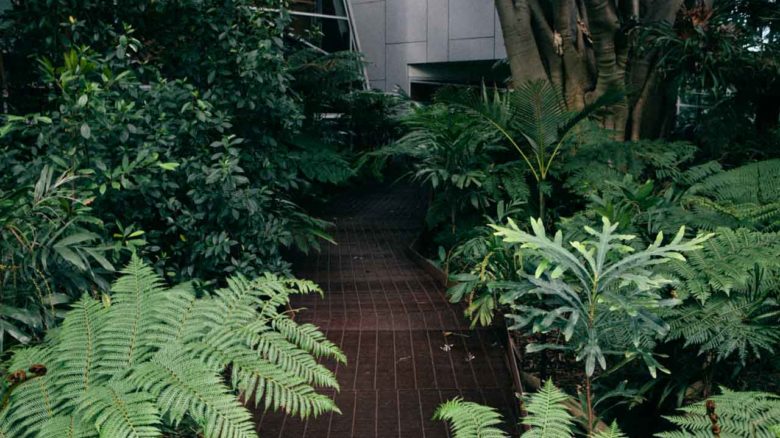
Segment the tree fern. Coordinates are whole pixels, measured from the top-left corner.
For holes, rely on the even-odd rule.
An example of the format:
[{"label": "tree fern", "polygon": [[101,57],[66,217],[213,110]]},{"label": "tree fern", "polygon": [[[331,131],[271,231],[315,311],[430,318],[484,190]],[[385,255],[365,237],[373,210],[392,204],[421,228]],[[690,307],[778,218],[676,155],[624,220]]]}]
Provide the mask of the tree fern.
[{"label": "tree fern", "polygon": [[747,293],[756,286],[756,277],[760,275],[763,288],[776,289],[780,280],[780,233],[764,233],[742,228],[734,230],[727,228],[718,228],[714,237],[703,244],[701,250],[689,254],[685,263],[674,261],[668,264],[669,271],[678,279],[677,292],[680,298],[693,297],[703,303],[713,294],[736,295]]},{"label": "tree fern", "polygon": [[523,420],[523,424],[532,428],[522,436],[532,438],[553,438],[572,437],[574,426],[573,418],[563,404],[569,397],[554,385],[549,379],[538,392],[530,396],[526,404],[527,415]]},{"label": "tree fern", "polygon": [[[93,418],[95,427],[101,436],[152,437],[160,437],[160,431],[158,427],[160,423],[160,416],[153,396],[147,392],[141,391],[126,382],[117,382],[94,387],[85,393],[80,401],[76,418]],[[75,419],[69,418],[71,424]]]},{"label": "tree fern", "polygon": [[758,230],[771,231],[780,229],[780,160],[767,160],[749,164],[730,170],[713,174],[690,187],[684,199],[685,204],[699,220],[695,225],[710,228],[721,226],[734,228],[745,227]]},{"label": "tree fern", "polygon": [[456,398],[440,405],[435,412],[433,418],[437,420],[445,421],[449,423],[454,438],[506,438],[508,435],[497,427],[501,422],[501,416],[495,409],[472,402],[465,401],[460,398]]},{"label": "tree fern", "polygon": [[722,387],[721,394],[710,398],[706,401],[700,402],[681,409],[682,415],[665,417],[680,430],[661,433],[655,436],[666,438],[712,438],[713,421],[708,414],[708,402],[717,416],[716,422],[721,431],[721,436],[726,437],[753,438],[777,438],[774,430],[780,423],[780,396],[771,394],[756,392],[734,392]]},{"label": "tree fern", "polygon": [[704,243],[701,250],[690,254],[686,264],[675,261],[668,264],[669,271],[680,280],[677,285],[677,294],[679,298],[694,297],[686,305],[671,310],[668,319],[671,329],[667,339],[685,339],[685,345],[696,345],[701,353],[712,352],[717,359],[724,359],[736,353],[744,363],[750,355],[759,356],[763,352],[773,352],[780,341],[780,305],[778,301],[778,282],[780,278],[780,236],[776,233],[765,233],[743,229],[718,228],[716,237]]},{"label": "tree fern", "polygon": [[343,353],[312,325],[297,325],[285,312],[291,294],[319,291],[312,283],[279,278],[270,274],[253,281],[237,275],[230,279],[225,288],[198,298],[186,284],[166,290],[153,270],[134,257],[108,295],[98,301],[85,294],[67,314],[60,330],[51,332],[42,346],[18,350],[8,363],[7,369],[24,375],[20,384],[9,386],[8,406],[0,411],[0,437],[69,436],[153,437],[161,435],[161,425],[175,426],[186,417],[201,425],[204,437],[256,437],[250,414],[240,402],[238,396],[303,417],[339,410],[330,398],[316,392],[315,387],[338,388],[335,376],[314,359],[320,357],[346,361]]}]

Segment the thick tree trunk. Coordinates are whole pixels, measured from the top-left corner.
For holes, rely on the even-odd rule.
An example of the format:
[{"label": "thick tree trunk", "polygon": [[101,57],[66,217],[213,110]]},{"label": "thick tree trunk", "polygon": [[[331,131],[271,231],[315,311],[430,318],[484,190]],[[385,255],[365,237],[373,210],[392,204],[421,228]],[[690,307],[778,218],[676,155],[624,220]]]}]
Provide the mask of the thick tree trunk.
[{"label": "thick tree trunk", "polygon": [[622,104],[615,105],[603,120],[604,126],[614,130],[618,138],[632,139],[660,137],[671,126],[674,119],[675,92],[669,93],[653,71],[656,56],[652,53],[637,56],[629,52],[627,32],[636,23],[673,22],[683,0],[557,0],[543,5],[537,0],[495,0],[504,36],[507,53],[514,83],[543,78],[548,80],[560,89],[570,107],[577,110],[612,88],[624,89],[627,97]]},{"label": "thick tree trunk", "polygon": [[512,76],[514,82],[521,82],[546,78],[546,73],[542,64],[535,37],[531,25],[531,14],[526,0],[496,0],[497,11],[500,19]]}]

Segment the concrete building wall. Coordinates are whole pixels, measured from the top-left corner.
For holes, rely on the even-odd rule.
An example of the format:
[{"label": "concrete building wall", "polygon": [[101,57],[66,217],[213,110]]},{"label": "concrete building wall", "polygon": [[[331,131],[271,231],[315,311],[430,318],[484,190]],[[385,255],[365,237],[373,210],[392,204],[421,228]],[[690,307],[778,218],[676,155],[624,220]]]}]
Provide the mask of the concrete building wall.
[{"label": "concrete building wall", "polygon": [[409,92],[409,64],[500,59],[506,56],[499,22],[492,0],[351,0],[355,24],[363,53],[369,63],[368,73],[372,88],[392,91],[397,85]]}]

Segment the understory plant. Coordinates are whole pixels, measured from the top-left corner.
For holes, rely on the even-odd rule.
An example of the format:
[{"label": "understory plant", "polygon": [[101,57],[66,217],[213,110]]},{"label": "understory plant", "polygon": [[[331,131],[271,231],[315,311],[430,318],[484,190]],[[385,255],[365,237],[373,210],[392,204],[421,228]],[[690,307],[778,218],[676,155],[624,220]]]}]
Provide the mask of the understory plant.
[{"label": "understory plant", "polygon": [[505,92],[496,89],[491,94],[484,86],[480,95],[469,92],[454,92],[445,94],[443,100],[453,105],[473,118],[474,129],[478,129],[490,136],[498,143],[508,144],[520,157],[525,169],[532,177],[535,184],[538,216],[546,222],[545,200],[550,196],[552,188],[549,181],[550,174],[562,157],[567,140],[575,133],[578,126],[597,111],[620,101],[622,94],[616,89],[604,93],[592,103],[576,111],[569,109],[565,99],[550,82],[543,80],[525,82],[513,89]]},{"label": "understory plant", "polygon": [[[659,433],[654,436],[664,438],[700,438],[725,437],[754,438],[776,438],[780,432],[780,397],[774,394],[758,392],[737,392],[721,387],[721,394],[710,397],[705,401],[692,404],[680,409],[679,414],[665,417],[673,426],[673,430]],[[581,435],[577,425],[582,419],[575,418],[566,406],[569,396],[553,385],[549,379],[538,392],[528,395],[525,401],[527,415],[522,418],[523,437],[542,438],[571,438]],[[510,436],[502,430],[502,418],[493,408],[456,398],[439,405],[433,419],[448,422],[455,438],[501,438]],[[616,421],[610,425],[584,435],[590,438],[627,438],[619,428]]]},{"label": "understory plant", "polygon": [[251,280],[239,275],[227,279],[227,286],[212,293],[196,294],[187,283],[167,289],[152,268],[134,256],[108,293],[93,296],[87,291],[66,315],[60,329],[50,331],[42,345],[18,349],[3,367],[9,371],[9,384],[3,388],[0,410],[0,436],[7,437],[149,437],[162,436],[162,427],[175,427],[184,421],[194,423],[204,437],[256,437],[255,425],[245,403],[305,418],[338,410],[331,398],[318,393],[315,388],[339,388],[333,373],[316,361],[323,357],[345,362],[344,354],[313,325],[296,323],[286,308],[292,295],[320,291],[314,284],[268,274]]},{"label": "understory plant", "polygon": [[618,226],[603,217],[601,230],[585,227],[588,238],[581,241],[571,241],[565,247],[563,233],[559,231],[550,239],[540,219],[531,219],[531,233],[523,231],[510,219],[507,227],[495,226],[496,234],[508,243],[515,244],[518,255],[528,259],[529,273],[523,275],[524,281],[511,285],[501,297],[510,307],[508,315],[509,329],[516,330],[530,328],[532,332],[559,333],[562,342],[550,344],[529,344],[527,350],[532,353],[548,349],[569,351],[584,364],[584,404],[587,415],[586,430],[592,432],[596,419],[591,383],[598,366],[607,371],[607,356],[620,356],[622,365],[634,359],[640,359],[654,377],[658,370],[669,372],[654,358],[652,348],[656,338],[668,333],[670,325],[661,318],[662,309],[681,303],[667,289],[674,281],[660,273],[658,266],[673,260],[685,261],[683,254],[697,250],[712,235],[700,235],[686,241],[684,226],[665,244],[663,233],[659,233],[654,242],[645,248],[636,248],[628,245],[636,236],[616,233]]},{"label": "understory plant", "polygon": [[[106,289],[114,268],[108,258],[124,246],[106,244],[98,230],[102,224],[90,207],[91,199],[73,188],[77,180],[90,176],[67,171],[57,175],[51,167],[44,166],[34,183],[24,183],[14,189],[6,191],[0,189],[0,303],[0,353],[6,352],[6,343],[26,343],[40,339],[45,331],[57,324],[63,305],[78,297],[83,290]],[[7,183],[13,176],[7,175],[0,180]]]}]

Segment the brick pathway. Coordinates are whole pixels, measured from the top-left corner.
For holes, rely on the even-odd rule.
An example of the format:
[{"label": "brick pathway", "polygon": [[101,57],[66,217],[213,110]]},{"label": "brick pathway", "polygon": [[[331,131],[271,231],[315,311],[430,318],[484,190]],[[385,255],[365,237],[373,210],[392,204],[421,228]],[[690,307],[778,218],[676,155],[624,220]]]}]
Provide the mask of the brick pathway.
[{"label": "brick pathway", "polygon": [[349,362],[345,365],[328,364],[336,373],[342,390],[334,396],[343,414],[329,414],[306,421],[285,417],[277,413],[258,413],[258,429],[262,437],[318,438],[367,437],[432,438],[449,436],[445,426],[430,419],[437,405],[455,396],[498,407],[507,419],[512,415],[511,385],[498,335],[490,330],[469,330],[460,307],[447,303],[444,289],[404,254],[404,249],[419,231],[423,206],[421,195],[412,188],[377,188],[369,194],[341,198],[331,205],[332,218],[337,225],[334,237],[339,245],[329,247],[297,264],[298,276],[316,281],[325,291],[324,299],[313,295],[296,299],[294,306],[308,308],[299,315],[299,320],[316,324],[345,351]]}]

